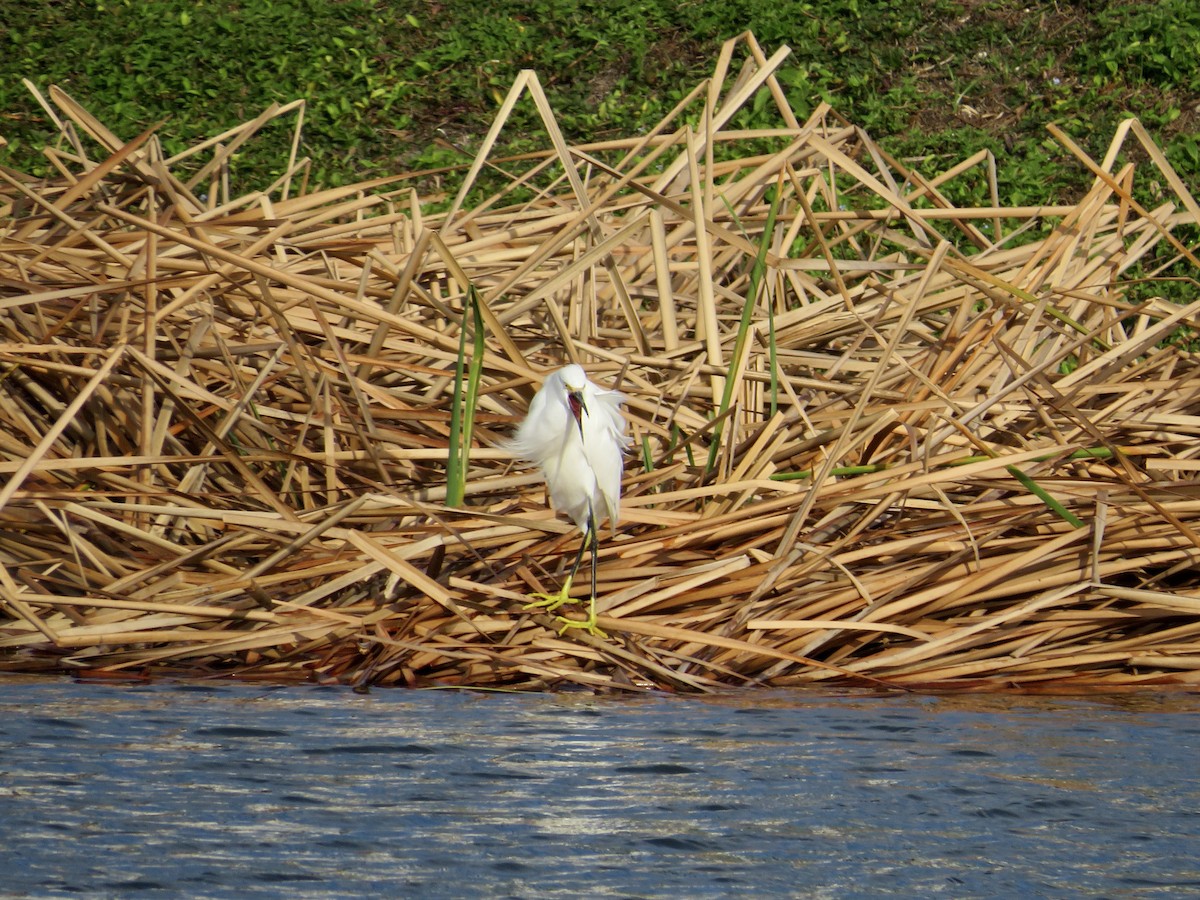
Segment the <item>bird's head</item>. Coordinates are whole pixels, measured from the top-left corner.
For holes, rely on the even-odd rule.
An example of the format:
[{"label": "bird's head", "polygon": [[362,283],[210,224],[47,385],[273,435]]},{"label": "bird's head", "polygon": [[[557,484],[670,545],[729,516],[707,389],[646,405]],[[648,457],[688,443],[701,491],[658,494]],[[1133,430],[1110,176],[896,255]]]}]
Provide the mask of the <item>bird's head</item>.
[{"label": "bird's head", "polygon": [[565,399],[567,406],[577,425],[581,439],[583,436],[583,416],[588,414],[585,398],[585,394],[590,383],[583,368],[577,364],[569,364],[556,372],[555,376],[565,391]]}]

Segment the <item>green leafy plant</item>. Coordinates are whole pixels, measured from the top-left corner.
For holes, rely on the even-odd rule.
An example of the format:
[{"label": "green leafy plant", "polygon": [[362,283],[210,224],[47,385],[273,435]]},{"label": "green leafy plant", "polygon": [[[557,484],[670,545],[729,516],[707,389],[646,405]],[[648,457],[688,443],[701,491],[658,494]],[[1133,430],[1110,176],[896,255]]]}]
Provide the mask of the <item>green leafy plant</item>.
[{"label": "green leafy plant", "polygon": [[[272,102],[308,101],[302,154],[311,160],[314,183],[329,186],[405,171],[440,169],[469,161],[506,91],[522,68],[537,70],[569,142],[637,133],[656,123],[690,88],[710,73],[722,42],[749,29],[769,53],[786,42],[793,53],[777,76],[791,106],[803,116],[823,100],[876,137],[889,152],[932,174],[985,147],[997,155],[1003,201],[1023,205],[1076,200],[1091,180],[1044,131],[1053,121],[1092,152],[1101,153],[1117,122],[1131,113],[1153,128],[1185,183],[1199,183],[1200,9],[1192,0],[1061,2],[898,0],[686,0],[672,5],[646,0],[491,0],[435,4],[373,0],[274,0],[242,5],[216,0],[69,0],[57,4],[0,0],[0,151],[0,163],[38,176],[53,171],[40,150],[57,131],[21,81],[62,86],[124,138],[158,122],[168,152],[175,152],[255,116]],[[239,151],[232,175],[243,189],[265,186],[282,172],[292,134],[281,125],[269,127]],[[499,156],[547,145],[536,112],[517,109],[496,151]],[[765,93],[736,120],[747,127],[779,124],[779,115]],[[432,182],[452,193],[454,172],[442,172]]]}]

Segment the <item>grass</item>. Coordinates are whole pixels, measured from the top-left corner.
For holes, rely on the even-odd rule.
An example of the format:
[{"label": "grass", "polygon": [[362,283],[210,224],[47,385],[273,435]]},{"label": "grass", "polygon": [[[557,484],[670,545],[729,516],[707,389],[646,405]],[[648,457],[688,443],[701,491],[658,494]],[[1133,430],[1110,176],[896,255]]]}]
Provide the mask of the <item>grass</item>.
[{"label": "grass", "polygon": [[[931,170],[985,148],[1003,157],[1001,196],[1012,205],[1075,201],[1088,180],[1044,131],[1055,121],[1090,151],[1097,150],[1121,117],[1134,113],[1161,139],[1169,159],[1188,183],[1200,182],[1200,66],[1200,9],[1193,1],[1068,3],[1015,0],[848,0],[687,0],[674,4],[629,0],[590,5],[576,0],[386,3],[369,0],[265,0],[259,3],[109,0],[36,4],[1,0],[0,45],[0,163],[41,176],[51,169],[40,148],[56,128],[20,81],[60,85],[126,139],[159,121],[169,154],[252,117],[272,102],[309,101],[302,153],[312,158],[314,183],[333,186],[399,171],[453,166],[467,161],[519,70],[537,69],[569,142],[633,134],[657,122],[709,69],[722,41],[749,28],[769,52],[786,42],[794,52],[779,76],[790,104],[802,119],[822,99],[869,132],[894,156],[928,159]],[[239,190],[264,186],[281,171],[291,134],[280,124],[235,158]],[[537,116],[519,110],[499,149],[502,155],[541,146]],[[760,127],[778,118],[762,97],[734,124]],[[981,202],[987,189],[983,180],[956,183],[956,203]],[[1151,180],[1136,187],[1148,199],[1164,188]]]}]

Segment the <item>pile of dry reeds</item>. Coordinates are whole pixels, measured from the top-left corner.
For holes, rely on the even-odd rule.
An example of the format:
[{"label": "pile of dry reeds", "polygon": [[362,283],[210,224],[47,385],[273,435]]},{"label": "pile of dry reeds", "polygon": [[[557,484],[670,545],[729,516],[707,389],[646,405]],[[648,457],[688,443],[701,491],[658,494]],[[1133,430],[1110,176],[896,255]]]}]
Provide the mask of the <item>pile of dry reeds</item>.
[{"label": "pile of dry reeds", "polygon": [[[269,119],[303,115],[302,104],[277,109],[170,160],[150,133],[125,143],[59,90],[43,100],[63,136],[47,153],[62,177],[38,181],[0,170],[0,653],[7,669],[324,678],[363,684],[713,688],[736,684],[1101,685],[1195,681],[1200,671],[1200,367],[1172,336],[1196,325],[1200,304],[1127,299],[1128,272],[1152,254],[1198,264],[1175,232],[1200,222],[1200,209],[1136,120],[1125,123],[1101,162],[1059,137],[1096,178],[1076,206],[953,208],[942,191],[955,178],[984,178],[995,192],[995,161],[982,153],[930,178],[906,167],[826,106],[797,122],[773,76],[787,50],[767,58],[748,36],[727,45],[714,74],[650,135],[567,147],[533,73],[519,78],[455,200],[435,214],[404,178],[306,193],[302,158],[268,192],[229,193],[231,155]],[[632,436],[621,525],[600,543],[598,605],[606,638],[556,630],[554,618],[522,609],[531,591],[557,590],[581,536],[550,510],[537,474],[495,449],[523,414],[543,372],[572,359],[628,396]],[[553,137],[547,152],[499,162],[488,155],[516,102],[534,102]],[[1157,171],[1168,198],[1152,210],[1134,202],[1129,154]],[[446,504],[450,447],[464,430],[471,436],[464,503]],[[737,131],[730,122],[762,93],[780,110],[777,130]],[[484,172],[509,184],[468,209]],[[470,409],[459,367],[479,378]]]}]

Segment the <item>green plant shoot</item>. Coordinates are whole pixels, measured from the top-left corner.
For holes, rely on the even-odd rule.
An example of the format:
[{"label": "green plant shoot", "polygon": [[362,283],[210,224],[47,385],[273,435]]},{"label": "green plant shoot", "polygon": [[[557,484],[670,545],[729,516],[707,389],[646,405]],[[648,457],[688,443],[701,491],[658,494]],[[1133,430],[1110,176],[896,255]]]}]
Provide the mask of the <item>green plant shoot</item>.
[{"label": "green plant shoot", "polygon": [[[474,414],[476,408],[484,355],[484,330],[479,298],[475,286],[469,284],[464,306],[455,376],[453,401],[451,407],[450,431],[448,449],[446,506],[461,507],[464,502],[467,476],[473,435]],[[473,334],[472,352],[467,362],[467,335],[469,331]]]}]

